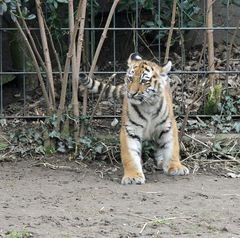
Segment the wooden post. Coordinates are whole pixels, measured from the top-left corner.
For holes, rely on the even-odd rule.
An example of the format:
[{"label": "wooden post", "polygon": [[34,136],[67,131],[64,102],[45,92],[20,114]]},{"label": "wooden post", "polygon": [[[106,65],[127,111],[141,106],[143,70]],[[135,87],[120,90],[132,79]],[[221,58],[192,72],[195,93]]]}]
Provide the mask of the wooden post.
[{"label": "wooden post", "polygon": [[[208,48],[208,70],[211,71],[215,71],[214,60],[214,48],[213,31],[213,7],[212,7],[215,1],[213,0],[207,0],[207,26],[208,30],[207,30]],[[209,74],[209,81],[210,87],[213,87],[215,84],[215,75],[213,74]]]}]

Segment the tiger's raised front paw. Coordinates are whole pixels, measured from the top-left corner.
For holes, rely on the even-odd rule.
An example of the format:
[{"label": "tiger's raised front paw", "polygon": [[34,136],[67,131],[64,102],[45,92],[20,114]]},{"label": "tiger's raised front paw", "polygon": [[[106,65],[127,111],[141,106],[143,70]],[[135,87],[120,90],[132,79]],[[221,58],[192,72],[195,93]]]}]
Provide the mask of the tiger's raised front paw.
[{"label": "tiger's raised front paw", "polygon": [[121,183],[122,185],[135,184],[140,185],[145,183],[145,177],[144,175],[133,177],[134,176],[129,176],[125,175],[122,179]]},{"label": "tiger's raised front paw", "polygon": [[181,164],[173,164],[175,165],[170,165],[168,169],[167,168],[167,172],[165,169],[165,173],[168,173],[166,174],[174,176],[181,175],[188,175],[189,173],[189,169],[185,166]]}]

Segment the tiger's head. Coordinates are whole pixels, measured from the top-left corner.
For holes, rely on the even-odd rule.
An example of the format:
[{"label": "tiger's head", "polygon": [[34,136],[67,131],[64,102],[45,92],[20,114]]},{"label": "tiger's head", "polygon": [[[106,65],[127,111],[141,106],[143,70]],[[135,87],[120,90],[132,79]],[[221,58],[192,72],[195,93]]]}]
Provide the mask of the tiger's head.
[{"label": "tiger's head", "polygon": [[132,104],[144,104],[142,103],[150,104],[154,104],[158,99],[161,95],[163,89],[167,83],[168,73],[171,69],[172,64],[170,60],[166,65],[162,67],[153,62],[142,59],[136,52],[130,55],[128,62],[128,69],[125,77],[125,81],[127,88],[127,96],[129,100]]}]

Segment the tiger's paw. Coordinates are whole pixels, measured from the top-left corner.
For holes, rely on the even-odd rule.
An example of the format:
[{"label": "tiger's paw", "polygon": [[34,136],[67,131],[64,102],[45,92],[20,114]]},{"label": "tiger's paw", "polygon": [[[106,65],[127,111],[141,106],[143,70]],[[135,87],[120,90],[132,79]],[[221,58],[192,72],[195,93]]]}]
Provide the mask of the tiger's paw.
[{"label": "tiger's paw", "polygon": [[189,169],[185,166],[179,163],[177,164],[170,165],[168,169],[163,171],[169,175],[173,176],[182,175],[188,175],[189,173]]},{"label": "tiger's paw", "polygon": [[142,173],[142,175],[132,176],[124,175],[124,177],[122,179],[121,184],[124,185],[133,184],[140,185],[145,183],[145,177]]}]

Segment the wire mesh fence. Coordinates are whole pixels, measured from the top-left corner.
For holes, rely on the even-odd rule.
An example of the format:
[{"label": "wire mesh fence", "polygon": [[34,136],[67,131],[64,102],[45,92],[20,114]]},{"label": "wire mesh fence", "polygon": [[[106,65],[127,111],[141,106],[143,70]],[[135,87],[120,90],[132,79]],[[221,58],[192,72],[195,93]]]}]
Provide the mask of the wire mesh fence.
[{"label": "wire mesh fence", "polygon": [[[239,17],[240,7],[229,3],[229,1],[215,1],[214,6],[213,28],[206,27],[207,5],[206,1],[187,1],[177,0],[177,13],[174,27],[171,27],[171,11],[172,1],[167,4],[162,1],[144,1],[151,5],[144,5],[142,1],[124,1],[117,7],[96,67],[94,76],[102,81],[114,73],[118,74],[114,83],[122,82],[127,66],[126,62],[130,53],[139,52],[144,58],[163,64],[166,46],[166,42],[169,30],[173,30],[172,42],[169,58],[174,64],[170,77],[173,82],[173,94],[177,107],[176,112],[180,115],[185,113],[186,108],[192,101],[199,85],[207,80],[209,74],[214,74],[217,80],[224,84],[224,90],[233,90],[234,96],[239,95],[240,77],[240,56]],[[19,38],[16,27],[9,21],[8,17],[0,16],[0,114],[2,118],[37,118],[47,116],[43,109],[36,110],[41,99],[41,91],[38,86],[37,74],[28,57],[26,48]],[[84,50],[81,71],[88,73],[98,41],[100,38],[109,8],[108,1],[96,1],[90,0],[88,4],[87,20],[85,29]],[[208,67],[207,44],[207,31],[213,31],[215,43],[215,71],[210,71]],[[69,28],[62,25],[59,31],[64,40],[58,43],[58,49],[64,58],[68,44]],[[202,108],[204,96],[196,104],[193,113],[198,114],[203,114]],[[98,114],[102,117],[118,116],[119,112],[114,105],[114,111]],[[36,42],[38,41],[39,29],[33,24],[29,29],[34,33]],[[60,84],[58,77],[59,73],[57,67],[53,72],[56,84]],[[46,10],[46,17],[50,16]],[[91,99],[88,107],[91,107]],[[65,47],[62,42],[66,43]]]}]

